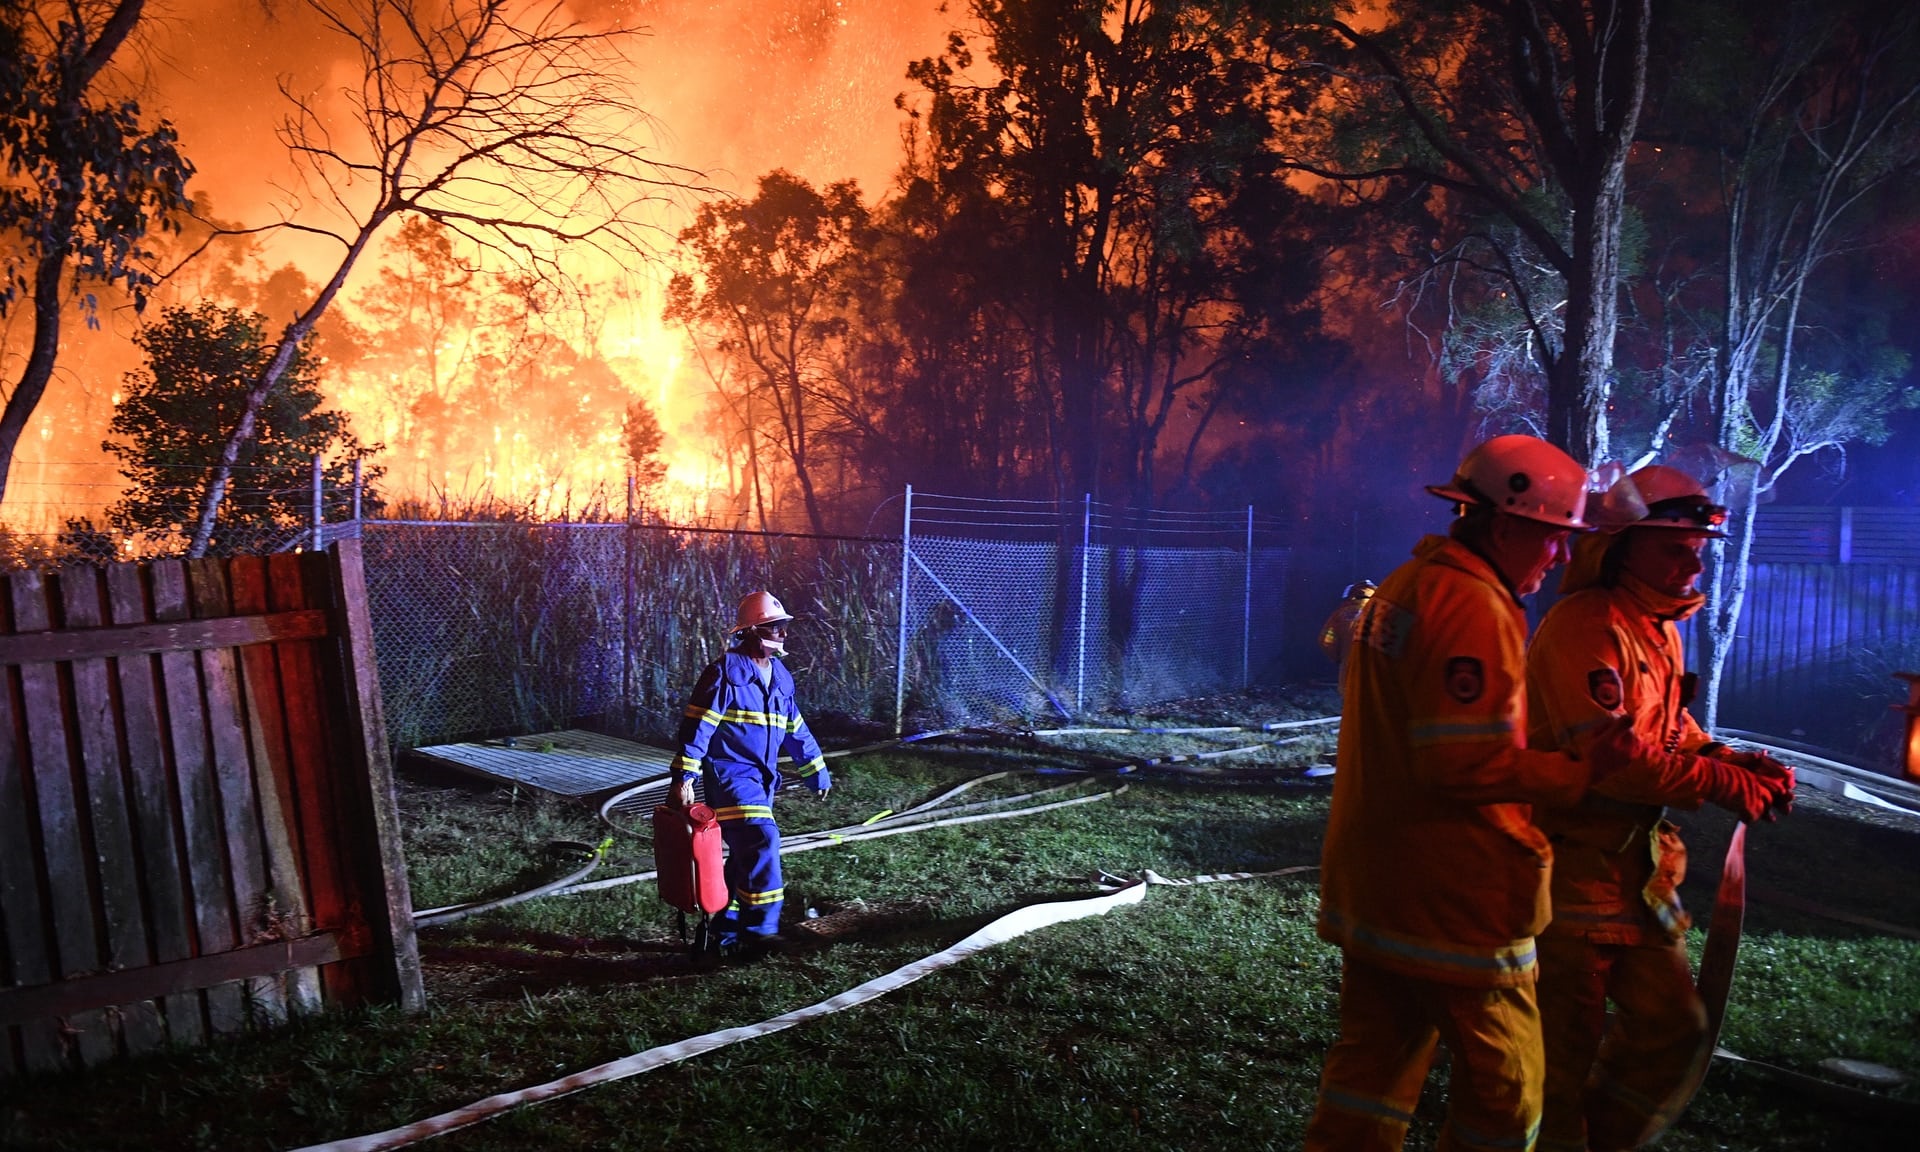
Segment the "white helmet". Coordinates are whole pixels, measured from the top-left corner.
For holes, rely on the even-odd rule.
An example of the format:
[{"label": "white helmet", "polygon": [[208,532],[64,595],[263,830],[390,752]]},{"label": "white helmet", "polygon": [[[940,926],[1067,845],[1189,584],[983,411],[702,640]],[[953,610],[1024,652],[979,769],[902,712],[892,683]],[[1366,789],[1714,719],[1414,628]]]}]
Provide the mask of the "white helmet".
[{"label": "white helmet", "polygon": [[789,621],[793,619],[777,598],[767,591],[757,591],[746,596],[739,602],[736,622],[730,631],[736,633],[760,625]]},{"label": "white helmet", "polygon": [[1684,530],[1699,535],[1722,539],[1725,533],[1715,530],[1726,521],[1728,509],[1711,501],[1702,484],[1687,472],[1676,467],[1654,464],[1639,469],[1610,486],[1599,501],[1595,519],[1601,527],[1610,530],[1637,527]]},{"label": "white helmet", "polygon": [[1429,493],[1461,504],[1485,506],[1510,514],[1578,532],[1592,527],[1583,520],[1588,484],[1588,472],[1566,452],[1534,436],[1514,434],[1494,437],[1470,451],[1447,486],[1428,486]]}]

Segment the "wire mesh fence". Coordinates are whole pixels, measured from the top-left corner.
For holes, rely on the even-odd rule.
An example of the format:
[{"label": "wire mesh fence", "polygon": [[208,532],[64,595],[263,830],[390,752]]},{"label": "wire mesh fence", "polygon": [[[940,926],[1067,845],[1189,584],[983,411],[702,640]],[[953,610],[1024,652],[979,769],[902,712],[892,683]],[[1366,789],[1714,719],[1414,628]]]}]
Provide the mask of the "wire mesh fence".
[{"label": "wire mesh fence", "polygon": [[[99,462],[37,462],[17,468],[7,481],[7,522],[0,530],[0,564],[9,567],[43,567],[72,562],[107,563],[187,554],[217,473],[210,466],[143,463],[131,478]],[[217,556],[254,555],[324,545],[328,530],[377,511],[377,497],[370,506],[358,481],[359,465],[351,460],[311,460],[300,466],[235,465],[224,480],[204,554]]]},{"label": "wire mesh fence", "polygon": [[548,729],[582,723],[656,740],[672,733],[685,697],[703,667],[723,650],[738,596],[757,587],[775,588],[795,614],[790,661],[809,711],[867,716],[882,704],[893,677],[897,542],[789,537],[620,523],[493,523],[370,520],[362,525],[369,596],[390,739],[405,747],[498,732]]},{"label": "wire mesh fence", "polygon": [[[619,493],[589,501],[586,520],[543,520],[528,506],[489,506],[472,519],[356,519],[357,490],[332,466],[315,483],[311,469],[241,470],[209,551],[234,555],[323,546],[347,534],[362,537],[390,739],[403,746],[580,724],[654,739],[669,735],[697,672],[723,648],[737,597],[759,586],[774,589],[797,614],[789,657],[809,712],[914,726],[1078,714],[1259,683],[1332,677],[1313,640],[1345,581],[1379,575],[1403,557],[1404,541],[1364,550],[1359,516],[1349,540],[1299,542],[1287,525],[1246,510],[1211,513],[1137,512],[1093,502],[985,500],[911,493],[903,520],[870,526],[871,536],[839,538],[632,520],[612,510]],[[1847,560],[1847,516],[1839,514],[1836,561],[1804,578],[1777,578],[1771,555],[1759,562],[1722,694],[1723,715],[1738,721],[1761,712],[1842,750],[1879,741],[1915,647],[1909,572],[1882,580]],[[136,517],[125,477],[107,477],[99,463],[19,468],[9,485],[0,567],[49,567],[184,553],[208,470],[185,469],[165,484],[144,484]],[[1856,511],[1852,543],[1877,540],[1858,526],[1877,510]]]},{"label": "wire mesh fence", "polygon": [[[1247,518],[1124,521],[1094,505],[1016,507],[923,498],[906,529],[913,541],[902,610],[901,541],[690,529],[637,523],[366,521],[361,527],[390,738],[404,745],[586,722],[647,738],[663,738],[700,669],[723,648],[737,597],[759,586],[773,589],[796,615],[788,657],[809,712],[914,724],[1075,714],[1085,710],[1241,685],[1249,675],[1250,612],[1278,615],[1284,594],[1285,550],[1246,547]],[[911,533],[945,519],[946,537]]]},{"label": "wire mesh fence", "polygon": [[[1279,614],[1287,570],[1285,550],[1255,544],[1271,527],[1247,514],[1136,513],[1094,502],[981,500],[920,494],[902,535],[915,537],[904,584],[901,537],[838,537],[658,523],[618,513],[602,492],[579,519],[542,519],[532,507],[468,503],[471,515],[413,500],[387,512],[421,517],[361,519],[382,507],[341,461],[298,468],[236,469],[207,551],[219,555],[323,547],[346,535],[361,538],[390,740],[401,747],[580,724],[656,740],[669,734],[698,671],[724,648],[737,597],[760,586],[775,590],[796,614],[788,657],[810,713],[913,724],[1058,715],[1237,686],[1262,667],[1249,657],[1259,617]],[[186,553],[212,471],[190,466],[133,480],[79,464],[16,481],[0,538],[0,563],[35,568]]]},{"label": "wire mesh fence", "polygon": [[1275,620],[1284,612],[1288,552],[1270,542],[1273,526],[1252,512],[1187,513],[1128,510],[1084,499],[1079,502],[996,501],[910,493],[905,531],[911,556],[902,629],[909,651],[901,688],[905,711],[927,713],[945,721],[1077,713],[1244,686],[1254,677],[1254,619]]}]

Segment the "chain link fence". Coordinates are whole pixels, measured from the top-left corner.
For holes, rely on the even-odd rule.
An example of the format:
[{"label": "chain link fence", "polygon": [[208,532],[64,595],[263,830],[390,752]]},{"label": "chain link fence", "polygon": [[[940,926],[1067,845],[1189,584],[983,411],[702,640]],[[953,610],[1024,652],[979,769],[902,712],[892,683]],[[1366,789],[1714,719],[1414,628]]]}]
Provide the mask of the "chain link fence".
[{"label": "chain link fence", "polygon": [[[47,567],[73,562],[108,563],[186,554],[215,474],[209,466],[142,463],[135,481],[97,462],[37,462],[17,466],[7,482],[7,522],[0,529],[0,566]],[[378,499],[363,491],[357,461],[312,459],[303,466],[235,465],[227,479],[205,553],[216,556],[255,555],[321,546],[340,532],[340,525],[378,512]]]},{"label": "chain link fence", "polygon": [[904,711],[950,721],[1075,714],[1245,686],[1270,666],[1265,647],[1274,644],[1285,604],[1288,551],[1271,543],[1273,525],[1246,511],[1223,513],[1136,512],[1085,499],[1077,504],[981,499],[909,493],[906,532],[911,559],[902,629],[910,653],[900,687]]},{"label": "chain link fence", "polygon": [[[243,554],[323,547],[345,536],[361,538],[389,738],[402,747],[579,725],[646,739],[669,737],[698,672],[724,648],[737,598],[756,587],[773,589],[796,615],[788,657],[810,715],[917,727],[974,721],[1041,720],[1234,687],[1272,674],[1290,553],[1269,543],[1274,527],[1245,511],[1220,514],[1134,513],[1094,502],[991,501],[910,493],[901,536],[838,537],[654,523],[620,517],[600,498],[580,520],[541,520],[522,507],[477,508],[478,518],[360,519],[380,507],[340,467],[238,471],[209,552]],[[75,464],[69,474],[17,484],[0,538],[0,562],[26,568],[182,554],[186,549],[208,470],[181,468],[178,483],[144,485],[135,517],[126,480]]]},{"label": "chain link fence", "polygon": [[367,521],[360,525],[389,739],[404,747],[491,734],[551,729],[580,723],[645,738],[663,739],[675,729],[684,699],[702,668],[724,649],[737,597],[757,587],[773,588],[796,615],[790,660],[809,712],[868,716],[887,704],[894,663],[898,542],[713,531],[620,523]]},{"label": "chain link fence", "polygon": [[[318,466],[237,469],[209,551],[243,555],[324,546],[345,535],[362,537],[390,739],[404,746],[581,724],[643,737],[666,737],[699,670],[724,647],[736,598],[757,586],[775,590],[797,614],[789,658],[810,713],[916,727],[982,720],[1042,720],[1261,683],[1332,679],[1314,637],[1348,581],[1381,576],[1404,559],[1410,536],[1382,531],[1356,512],[1349,530],[1282,548],[1299,528],[1244,510],[1216,513],[1138,512],[1094,502],[986,500],[908,492],[900,536],[842,538],[626,521],[599,492],[579,520],[552,522],[514,505],[411,510],[437,519],[359,519],[381,506],[353,480],[350,460]],[[1910,574],[1867,571],[1911,556],[1910,509],[1782,509],[1764,512],[1751,597],[1723,690],[1723,715],[1741,724],[1762,713],[1839,749],[1881,745],[1901,689],[1890,673],[1914,670]],[[183,554],[210,471],[182,465],[136,485],[97,462],[22,464],[11,477],[0,535],[0,567],[52,567]],[[1775,579],[1785,562],[1807,572]],[[902,536],[911,544],[903,582]]]},{"label": "chain link fence", "polygon": [[[968,517],[941,514],[941,501],[920,495],[912,523],[950,533],[913,536],[903,615],[900,540],[740,532],[622,523],[367,521],[360,525],[389,735],[400,746],[583,724],[654,740],[671,735],[683,700],[702,667],[723,649],[737,597],[760,586],[774,590],[795,614],[789,658],[809,714],[863,721],[895,719],[902,704],[909,725],[1044,717],[1239,686],[1249,677],[1250,612],[1279,615],[1285,576],[1285,550],[1258,547],[1249,557],[1245,514],[1221,522],[1122,517],[1098,506],[1027,506],[1025,516],[977,503]],[[1171,536],[1161,547],[1130,542]]]}]

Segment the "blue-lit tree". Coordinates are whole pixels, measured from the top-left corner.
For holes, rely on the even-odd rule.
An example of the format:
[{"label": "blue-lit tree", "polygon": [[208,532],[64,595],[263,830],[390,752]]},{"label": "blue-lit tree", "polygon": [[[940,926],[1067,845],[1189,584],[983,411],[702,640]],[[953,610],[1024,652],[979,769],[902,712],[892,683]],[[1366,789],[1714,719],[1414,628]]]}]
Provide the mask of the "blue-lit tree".
[{"label": "blue-lit tree", "polygon": [[1700,249],[1700,289],[1665,301],[1695,331],[1682,357],[1704,366],[1696,402],[1706,436],[1723,450],[1753,462],[1730,469],[1720,488],[1732,511],[1730,538],[1714,546],[1706,580],[1708,603],[1702,617],[1703,721],[1711,725],[1717,713],[1720,675],[1741,621],[1758,505],[1788,470],[1809,457],[1885,439],[1887,412],[1917,399],[1899,384],[1907,368],[1904,358],[1875,347],[1869,333],[1837,333],[1830,302],[1846,260],[1886,238],[1890,219],[1920,212],[1907,186],[1920,157],[1920,9],[1848,0],[1696,0],[1678,6],[1660,140],[1677,148],[1678,156],[1654,176],[1689,189],[1664,223],[1716,239]]}]

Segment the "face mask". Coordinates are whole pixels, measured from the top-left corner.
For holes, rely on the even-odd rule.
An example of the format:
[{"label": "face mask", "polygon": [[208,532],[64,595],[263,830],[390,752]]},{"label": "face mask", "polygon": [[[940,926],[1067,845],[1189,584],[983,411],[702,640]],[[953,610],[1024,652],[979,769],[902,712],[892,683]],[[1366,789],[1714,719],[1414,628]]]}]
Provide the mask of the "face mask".
[{"label": "face mask", "polygon": [[783,637],[777,638],[769,635],[763,629],[755,629],[755,637],[759,645],[762,656],[770,657],[780,657],[785,655],[786,651]]}]

